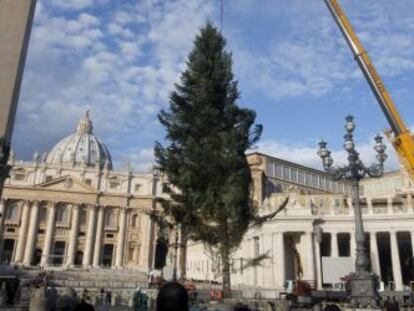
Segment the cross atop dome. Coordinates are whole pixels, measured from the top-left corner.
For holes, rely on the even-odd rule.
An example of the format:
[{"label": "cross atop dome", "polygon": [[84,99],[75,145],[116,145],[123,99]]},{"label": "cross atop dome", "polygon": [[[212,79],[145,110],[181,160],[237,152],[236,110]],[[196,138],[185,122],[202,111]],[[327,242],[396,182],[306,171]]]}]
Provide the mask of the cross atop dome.
[{"label": "cross atop dome", "polygon": [[88,108],[85,112],[85,114],[80,120],[77,126],[76,132],[79,134],[92,134],[93,126],[92,122],[90,118],[90,112]]}]

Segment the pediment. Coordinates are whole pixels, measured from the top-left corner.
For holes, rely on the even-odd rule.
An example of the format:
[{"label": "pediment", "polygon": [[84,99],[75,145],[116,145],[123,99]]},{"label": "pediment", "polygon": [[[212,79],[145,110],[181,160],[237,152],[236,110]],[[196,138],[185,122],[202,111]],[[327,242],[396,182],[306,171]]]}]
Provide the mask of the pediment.
[{"label": "pediment", "polygon": [[58,191],[76,192],[89,193],[95,193],[98,191],[90,185],[84,183],[80,180],[71,176],[63,176],[65,177],[60,177],[47,182],[42,183],[35,186],[35,187],[47,190]]}]

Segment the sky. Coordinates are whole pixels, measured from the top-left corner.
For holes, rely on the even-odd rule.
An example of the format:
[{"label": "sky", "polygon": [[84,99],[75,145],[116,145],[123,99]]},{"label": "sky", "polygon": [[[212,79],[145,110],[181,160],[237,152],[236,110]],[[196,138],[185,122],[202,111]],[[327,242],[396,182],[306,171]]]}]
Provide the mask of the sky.
[{"label": "sky", "polygon": [[[185,66],[186,59],[199,28],[209,21],[220,27],[220,0],[38,0],[23,80],[12,145],[18,159],[30,159],[35,151],[44,152],[50,150],[58,141],[74,132],[78,121],[86,109],[90,109],[95,133],[109,148],[116,168],[122,170],[129,161],[137,172],[149,171],[153,160],[154,141],[164,141],[165,132],[155,117],[160,109],[168,107],[168,97]],[[256,110],[258,123],[263,124],[264,129],[261,140],[253,150],[320,169],[320,161],[316,155],[318,141],[322,138],[328,142],[337,163],[343,163],[346,155],[342,151],[344,118],[348,113],[355,116],[357,127],[355,133],[358,151],[367,163],[373,159],[373,137],[389,126],[341,34],[322,0],[224,0],[222,32],[227,41],[227,50],[233,53],[234,72],[242,95],[238,105]],[[414,2],[410,0],[347,0],[340,2],[383,79],[408,127],[414,128],[414,106],[412,102],[414,74]],[[387,170],[399,168],[394,150],[388,146]]]}]

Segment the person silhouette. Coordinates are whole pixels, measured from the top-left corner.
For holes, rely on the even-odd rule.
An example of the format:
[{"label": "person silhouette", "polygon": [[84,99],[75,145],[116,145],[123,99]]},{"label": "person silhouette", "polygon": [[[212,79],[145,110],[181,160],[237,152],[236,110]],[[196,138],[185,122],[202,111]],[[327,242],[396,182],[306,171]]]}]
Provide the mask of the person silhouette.
[{"label": "person silhouette", "polygon": [[189,311],[188,300],[188,294],[185,288],[180,284],[176,282],[169,282],[164,285],[160,290],[157,297],[157,304],[156,311]]}]

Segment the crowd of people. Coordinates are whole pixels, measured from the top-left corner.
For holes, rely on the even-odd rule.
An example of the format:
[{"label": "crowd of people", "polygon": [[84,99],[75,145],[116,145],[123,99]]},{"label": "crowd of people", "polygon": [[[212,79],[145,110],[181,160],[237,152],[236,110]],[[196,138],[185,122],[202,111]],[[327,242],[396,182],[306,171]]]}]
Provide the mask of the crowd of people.
[{"label": "crowd of people", "polygon": [[[168,282],[161,287],[156,298],[156,311],[189,311],[191,303],[195,302],[190,300],[192,298],[185,286],[177,282]],[[134,298],[134,304],[133,309],[137,311],[148,311],[148,297],[138,288]],[[74,308],[74,311],[91,311],[95,310],[94,306],[88,302],[88,291],[86,288],[83,293],[81,302]],[[105,304],[109,306],[111,299],[111,292],[108,290],[101,289],[101,295]],[[250,310],[248,306],[240,303],[237,303],[232,310],[236,311],[246,311]]]}]

